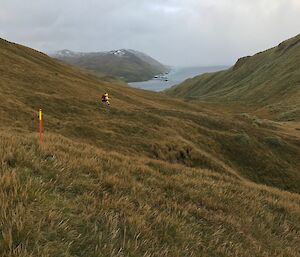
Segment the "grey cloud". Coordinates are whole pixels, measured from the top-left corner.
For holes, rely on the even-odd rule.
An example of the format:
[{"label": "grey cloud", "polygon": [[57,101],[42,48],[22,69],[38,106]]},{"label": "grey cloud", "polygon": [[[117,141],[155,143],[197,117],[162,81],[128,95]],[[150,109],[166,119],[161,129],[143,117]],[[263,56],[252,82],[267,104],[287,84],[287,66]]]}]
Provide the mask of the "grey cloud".
[{"label": "grey cloud", "polygon": [[286,39],[299,33],[300,23],[300,0],[109,0],[59,0],[0,0],[0,36],[12,41],[15,41],[46,52],[67,48],[72,50],[87,51],[99,51],[120,48],[132,48],[149,54],[165,63],[173,65],[205,65],[232,64],[238,57],[251,54],[270,47]]}]

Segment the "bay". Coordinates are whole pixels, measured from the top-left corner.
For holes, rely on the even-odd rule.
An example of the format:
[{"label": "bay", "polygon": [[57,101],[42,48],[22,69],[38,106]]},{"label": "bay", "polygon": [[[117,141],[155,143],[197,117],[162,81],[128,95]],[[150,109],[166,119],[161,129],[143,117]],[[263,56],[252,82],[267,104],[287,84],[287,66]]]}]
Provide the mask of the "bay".
[{"label": "bay", "polygon": [[[137,88],[139,88],[152,91],[162,91],[173,86],[181,83],[187,79],[190,78],[209,72],[213,72],[223,70],[228,68],[228,66],[217,66],[205,67],[201,66],[199,67],[175,67],[171,68],[171,71],[167,74],[163,75],[163,78],[159,79],[154,79],[154,78],[148,81],[136,82],[129,83],[129,86]],[[164,81],[167,80],[169,81]]]}]

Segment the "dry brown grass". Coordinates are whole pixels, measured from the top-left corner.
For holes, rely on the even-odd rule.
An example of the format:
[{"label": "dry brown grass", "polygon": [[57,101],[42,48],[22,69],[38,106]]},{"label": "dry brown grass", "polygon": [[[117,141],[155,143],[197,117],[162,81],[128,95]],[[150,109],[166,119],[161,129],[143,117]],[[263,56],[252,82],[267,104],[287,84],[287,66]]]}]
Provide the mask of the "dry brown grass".
[{"label": "dry brown grass", "polygon": [[[268,121],[262,121],[237,113],[232,114],[223,108],[201,103],[189,103],[167,97],[163,95],[129,88],[111,79],[99,80],[74,68],[56,62],[42,54],[0,40],[0,211],[0,252],[2,256],[83,256],[295,256],[299,256],[299,195],[253,183],[265,184],[298,193],[300,189],[299,158],[300,152],[299,139]],[[41,106],[44,111],[44,144],[39,148],[37,130],[37,111]],[[112,105],[109,111],[98,104],[99,97],[106,89],[112,95]]]},{"label": "dry brown grass", "polygon": [[294,256],[299,256],[300,233],[300,199],[299,195],[281,191],[212,172],[208,170],[188,168],[178,164],[172,164],[147,158],[130,158],[115,152],[109,152],[81,143],[76,143],[63,137],[48,134],[41,149],[36,142],[37,135],[33,134],[0,133],[1,142],[0,153],[1,158],[0,191],[1,213],[0,211],[1,229],[0,250],[1,256],[162,256]]}]

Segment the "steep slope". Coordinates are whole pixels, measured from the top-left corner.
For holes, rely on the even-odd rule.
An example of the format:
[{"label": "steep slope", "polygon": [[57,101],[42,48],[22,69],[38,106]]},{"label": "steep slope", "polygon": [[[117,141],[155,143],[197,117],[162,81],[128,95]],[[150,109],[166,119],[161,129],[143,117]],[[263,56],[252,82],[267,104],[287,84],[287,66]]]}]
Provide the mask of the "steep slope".
[{"label": "steep slope", "polygon": [[[20,131],[26,131],[37,132],[36,112],[41,107],[44,111],[44,122],[45,132],[57,133],[77,141],[86,142],[105,149],[118,151],[123,153],[149,157],[167,161],[181,163],[189,166],[213,169],[218,172],[234,174],[262,183],[300,192],[299,155],[299,138],[285,134],[274,124],[267,121],[240,116],[235,117],[225,111],[204,105],[186,103],[182,101],[169,98],[164,95],[131,88],[110,79],[101,81],[89,74],[85,74],[74,68],[56,61],[41,53],[2,40],[0,51],[0,71],[1,77],[0,86],[0,108],[1,112],[0,121],[0,128],[13,128]],[[100,96],[104,91],[108,91],[112,97],[112,105],[110,110],[100,104]]]},{"label": "steep slope", "polygon": [[[298,234],[300,224],[299,203],[300,181],[299,166],[300,142],[298,137],[287,133],[271,122],[264,120],[253,120],[249,117],[231,115],[222,110],[199,104],[191,104],[159,94],[131,88],[110,78],[98,78],[52,59],[43,54],[22,46],[0,40],[0,201],[1,205],[0,218],[1,233],[0,240],[0,256],[178,256],[297,256]],[[44,110],[44,142],[42,146],[38,146],[37,111],[40,107]],[[99,98],[104,91],[108,91],[112,97],[111,109],[99,104]],[[261,185],[257,185],[252,182],[264,184],[291,191],[291,193]]]},{"label": "steep slope", "polygon": [[168,68],[160,63],[149,56],[143,53],[132,50],[122,49],[108,52],[88,53],[78,53],[68,50],[64,50],[60,51],[53,55],[54,58],[61,60],[65,62],[93,72],[98,75],[102,75],[104,74],[117,77],[128,82],[141,81],[147,80],[152,78],[156,75],[168,71]]},{"label": "steep slope", "polygon": [[192,98],[214,101],[231,102],[236,102],[246,104],[260,108],[264,107],[264,110],[274,114],[277,119],[286,120],[300,120],[300,35],[295,37],[284,42],[273,48],[255,55],[246,57],[239,59],[235,65],[227,70],[215,73],[207,74],[190,79],[166,91],[169,95],[181,97]]}]

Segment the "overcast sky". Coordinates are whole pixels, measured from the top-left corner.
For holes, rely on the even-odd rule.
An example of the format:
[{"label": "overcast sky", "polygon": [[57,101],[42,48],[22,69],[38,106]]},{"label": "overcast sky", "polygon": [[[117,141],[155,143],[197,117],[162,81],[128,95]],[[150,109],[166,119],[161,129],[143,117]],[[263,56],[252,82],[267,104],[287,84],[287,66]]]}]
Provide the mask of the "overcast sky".
[{"label": "overcast sky", "polygon": [[300,34],[300,0],[0,0],[0,37],[32,47],[45,52],[67,49],[78,51],[99,51],[123,48],[129,48],[142,51],[167,64],[180,66],[231,64],[235,62],[238,57],[252,54],[273,46],[288,38]]}]

